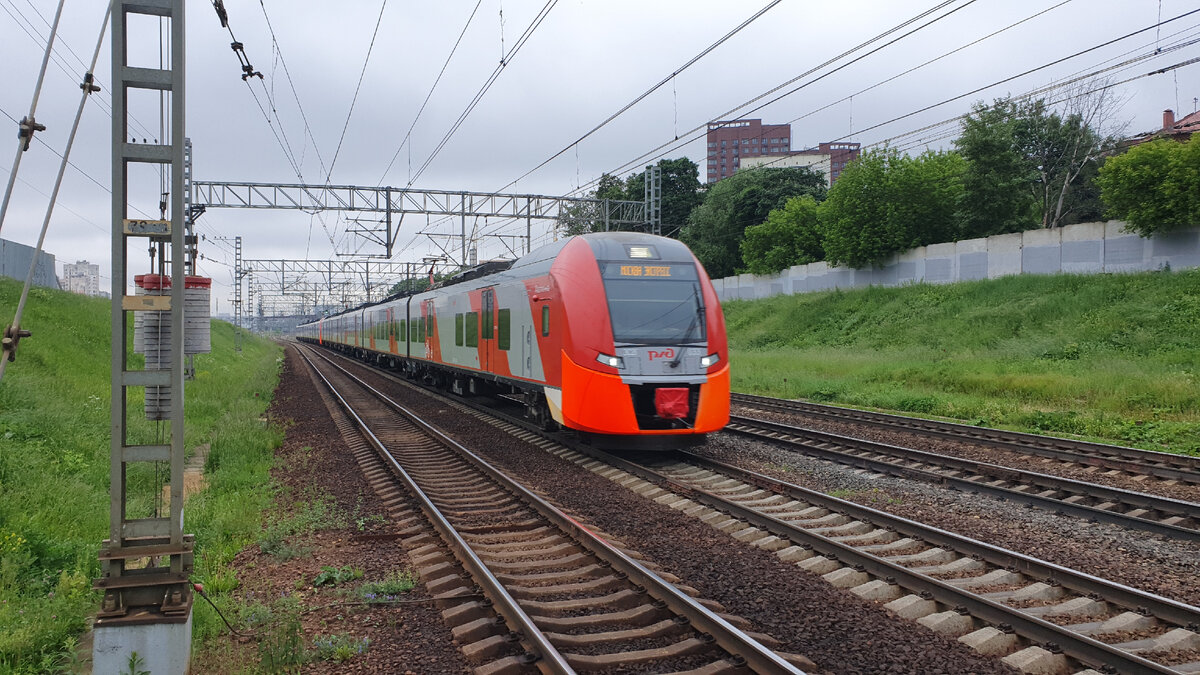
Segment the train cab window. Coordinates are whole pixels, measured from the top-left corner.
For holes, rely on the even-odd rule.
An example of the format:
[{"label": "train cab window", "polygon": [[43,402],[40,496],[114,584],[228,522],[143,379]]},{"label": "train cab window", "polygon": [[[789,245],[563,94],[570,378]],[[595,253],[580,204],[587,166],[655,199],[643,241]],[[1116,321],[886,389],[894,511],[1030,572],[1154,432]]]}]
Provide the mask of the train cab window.
[{"label": "train cab window", "polygon": [[614,340],[620,343],[647,344],[680,344],[703,341],[705,337],[704,308],[696,265],[692,263],[631,264],[627,261],[610,261],[602,264],[602,276],[607,297]]},{"label": "train cab window", "polygon": [[471,347],[477,347],[479,338],[479,316],[477,312],[470,312],[465,314],[464,329],[464,337],[466,346]]},{"label": "train cab window", "polygon": [[458,312],[455,316],[455,346],[464,346],[464,315]]},{"label": "train cab window", "polygon": [[498,310],[497,325],[497,345],[500,350],[509,350],[511,345],[511,339],[510,335],[511,325],[511,310],[507,308]]},{"label": "train cab window", "polygon": [[550,308],[548,304],[542,306],[542,311],[541,332],[542,336],[549,336],[550,332]]}]

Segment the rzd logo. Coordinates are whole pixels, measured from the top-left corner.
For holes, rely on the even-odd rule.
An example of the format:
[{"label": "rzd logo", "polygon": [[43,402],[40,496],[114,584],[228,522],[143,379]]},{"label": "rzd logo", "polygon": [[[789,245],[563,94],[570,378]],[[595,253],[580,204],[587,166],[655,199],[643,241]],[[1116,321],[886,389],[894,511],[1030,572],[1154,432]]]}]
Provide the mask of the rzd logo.
[{"label": "rzd logo", "polygon": [[673,359],[675,356],[675,352],[673,348],[669,348],[662,351],[649,350],[648,354],[648,358],[651,362],[657,359]]}]

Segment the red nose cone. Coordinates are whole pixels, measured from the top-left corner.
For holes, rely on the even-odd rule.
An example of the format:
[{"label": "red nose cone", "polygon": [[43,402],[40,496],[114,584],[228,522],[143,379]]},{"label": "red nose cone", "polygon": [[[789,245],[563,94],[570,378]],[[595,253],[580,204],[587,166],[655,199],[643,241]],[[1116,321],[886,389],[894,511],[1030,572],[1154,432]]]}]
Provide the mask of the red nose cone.
[{"label": "red nose cone", "polygon": [[689,411],[689,390],[685,388],[660,388],[655,390],[655,405],[658,416],[665,419],[677,419],[686,417]]}]

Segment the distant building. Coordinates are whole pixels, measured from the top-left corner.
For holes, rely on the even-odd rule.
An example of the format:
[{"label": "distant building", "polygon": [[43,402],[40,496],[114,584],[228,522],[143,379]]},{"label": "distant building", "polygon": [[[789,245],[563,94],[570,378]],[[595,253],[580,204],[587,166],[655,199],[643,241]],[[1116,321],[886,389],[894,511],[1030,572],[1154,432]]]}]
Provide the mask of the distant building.
[{"label": "distant building", "polygon": [[78,261],[74,264],[65,264],[62,285],[65,290],[76,293],[91,296],[100,296],[99,285],[99,266],[85,261]]},{"label": "distant building", "polygon": [[707,134],[707,182],[712,183],[733,174],[740,167],[741,158],[769,156],[788,152],[790,147],[790,125],[763,125],[761,119],[718,121],[709,124]]},{"label": "distant building", "polygon": [[719,121],[708,124],[706,175],[709,184],[731,175],[739,169],[757,166],[784,167],[805,166],[824,173],[830,186],[836,181],[845,165],[859,156],[860,143],[820,143],[817,148],[795,151],[791,150],[791,130],[788,124],[764,125],[760,119]]},{"label": "distant building", "polygon": [[778,168],[793,167],[808,167],[823,174],[826,178],[827,186],[832,186],[846,165],[860,155],[860,143],[821,143],[817,148],[774,154],[742,158],[741,168],[750,168],[762,166]]},{"label": "distant building", "polygon": [[1194,133],[1200,133],[1200,112],[1194,112],[1176,121],[1174,110],[1166,109],[1163,113],[1162,121],[1163,125],[1161,129],[1136,136],[1121,144],[1124,146],[1135,145],[1158,139],[1168,139],[1183,142],[1189,140]]}]

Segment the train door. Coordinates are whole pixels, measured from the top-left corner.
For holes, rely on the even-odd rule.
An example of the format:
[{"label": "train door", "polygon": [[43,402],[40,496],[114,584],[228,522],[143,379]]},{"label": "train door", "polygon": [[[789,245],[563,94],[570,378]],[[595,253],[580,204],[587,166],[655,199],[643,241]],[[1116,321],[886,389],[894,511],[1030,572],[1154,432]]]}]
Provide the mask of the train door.
[{"label": "train door", "polygon": [[533,378],[532,362],[535,346],[535,342],[533,334],[534,327],[531,323],[523,328],[523,334],[521,342],[522,346],[521,362],[522,376],[526,378]]},{"label": "train door", "polygon": [[426,358],[433,360],[437,360],[437,353],[434,348],[436,343],[435,328],[434,303],[432,300],[424,301],[423,322],[423,328],[422,328]]},{"label": "train door", "polygon": [[484,289],[482,293],[480,325],[481,336],[480,354],[482,371],[491,371],[495,343],[494,336],[495,332],[494,289]]}]

